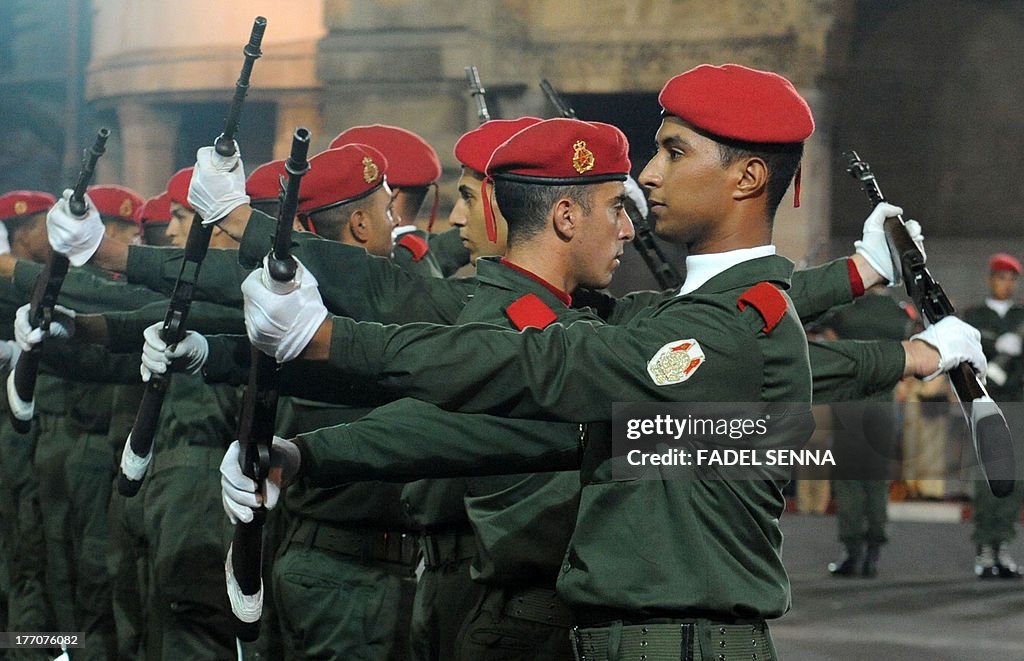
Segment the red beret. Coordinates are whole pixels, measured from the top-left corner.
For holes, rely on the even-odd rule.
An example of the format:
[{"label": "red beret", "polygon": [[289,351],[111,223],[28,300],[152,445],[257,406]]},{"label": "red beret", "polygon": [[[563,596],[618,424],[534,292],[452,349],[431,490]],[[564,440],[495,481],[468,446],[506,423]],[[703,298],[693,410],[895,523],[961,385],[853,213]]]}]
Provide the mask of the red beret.
[{"label": "red beret", "polygon": [[694,127],[723,138],[756,143],[791,143],[802,142],[814,132],[814,121],[808,105],[788,80],[778,74],[757,70],[734,64],[726,64],[721,66],[701,65],[677,76],[668,81],[659,94],[659,102],[666,113],[678,117]]},{"label": "red beret", "polygon": [[533,117],[523,117],[518,119],[508,120],[491,120],[464,134],[457,142],[454,149],[454,154],[457,160],[464,166],[481,173],[485,172],[489,160],[495,149],[518,132],[543,120]]},{"label": "red beret", "polygon": [[1021,274],[1022,268],[1020,261],[1008,254],[1004,253],[996,253],[990,257],[989,264],[990,272],[1005,271],[1011,271],[1017,274]]},{"label": "red beret", "polygon": [[114,185],[96,185],[87,187],[86,192],[99,213],[105,217],[126,222],[137,223],[138,210],[144,205],[144,199],[132,190],[122,186]]},{"label": "red beret", "polygon": [[436,151],[420,136],[405,129],[387,125],[375,124],[371,125],[353,127],[339,134],[328,146],[332,149],[355,143],[369,145],[382,153],[389,163],[387,176],[389,184],[395,187],[410,187],[427,186],[437,181],[441,175],[441,166]]},{"label": "red beret", "polygon": [[195,211],[188,202],[187,197],[194,167],[187,167],[176,172],[169,180],[167,186],[167,191],[170,202],[174,202],[184,206],[190,213]]},{"label": "red beret", "polygon": [[329,149],[316,155],[309,159],[310,171],[303,177],[298,204],[298,214],[307,215],[367,196],[382,185],[388,172],[388,160],[377,150],[365,144],[349,144],[335,149]]},{"label": "red beret", "polygon": [[0,196],[0,220],[47,211],[55,204],[56,198],[49,193],[36,191],[20,190],[10,192]]},{"label": "red beret", "polygon": [[521,181],[559,185],[583,184],[614,180],[625,181],[630,169],[627,139],[621,131],[612,125],[564,118],[554,118],[531,124],[515,134],[495,149],[484,172],[490,176]]},{"label": "red beret", "polygon": [[169,223],[171,219],[170,202],[170,197],[166,191],[156,196],[150,198],[140,207],[137,218],[137,222],[141,225],[159,223]]},{"label": "red beret", "polygon": [[281,191],[280,177],[286,176],[285,165],[286,161],[282,159],[266,163],[253,170],[246,180],[245,188],[247,193],[253,201],[278,199]]}]

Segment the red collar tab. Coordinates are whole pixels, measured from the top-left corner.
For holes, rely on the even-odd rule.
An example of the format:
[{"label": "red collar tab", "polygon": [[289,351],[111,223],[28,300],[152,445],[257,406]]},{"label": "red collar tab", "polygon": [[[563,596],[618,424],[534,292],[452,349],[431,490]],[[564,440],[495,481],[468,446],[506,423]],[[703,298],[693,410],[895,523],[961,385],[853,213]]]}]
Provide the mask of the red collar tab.
[{"label": "red collar tab", "polygon": [[412,232],[407,232],[401,236],[396,244],[409,250],[412,254],[413,261],[418,262],[429,252],[429,244],[424,238]]},{"label": "red collar tab", "polygon": [[788,306],[786,299],[780,291],[768,282],[761,282],[745,291],[738,299],[737,307],[742,311],[750,304],[760,315],[765,323],[762,331],[769,334],[778,324],[784,316]]},{"label": "red collar tab", "polygon": [[505,266],[528,277],[542,285],[568,307],[571,306],[572,299],[570,294],[560,289],[528,270],[511,262],[504,258],[501,258],[500,263]]},{"label": "red collar tab", "polygon": [[558,319],[553,310],[534,294],[530,293],[519,298],[506,308],[506,313],[513,325],[520,331],[528,327],[543,329]]},{"label": "red collar tab", "polygon": [[852,259],[847,259],[847,266],[850,285],[853,298],[861,297],[865,292],[865,287],[856,265]]}]

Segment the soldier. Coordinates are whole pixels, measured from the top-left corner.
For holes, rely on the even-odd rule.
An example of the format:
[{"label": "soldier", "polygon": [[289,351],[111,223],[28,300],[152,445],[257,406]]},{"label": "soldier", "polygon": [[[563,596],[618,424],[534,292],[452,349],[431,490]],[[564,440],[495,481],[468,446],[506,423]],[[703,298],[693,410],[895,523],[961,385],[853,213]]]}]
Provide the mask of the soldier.
[{"label": "soldier", "polygon": [[[457,239],[457,232],[447,232],[439,235],[431,234],[438,207],[438,191],[437,182],[442,172],[436,151],[420,136],[406,129],[387,125],[376,124],[349,128],[331,140],[330,147],[334,148],[350,143],[366,144],[380,151],[389,161],[388,183],[394,189],[395,241],[394,261],[406,271],[432,277],[446,277],[465,264],[468,257]],[[424,229],[419,228],[417,217],[431,187],[434,191],[431,213]]]},{"label": "soldier", "polygon": [[[991,368],[988,378],[988,393],[995,401],[1009,403],[1002,409],[1015,439],[1024,433],[1024,412],[1021,408],[1024,397],[1024,360],[1021,349],[1021,334],[1024,327],[1024,308],[1015,301],[1016,285],[1021,272],[1021,263],[1008,253],[996,253],[989,258],[988,295],[983,304],[967,309],[963,319],[981,330],[983,347]],[[985,482],[979,480],[974,482],[973,522],[972,541],[976,544],[975,573],[979,578],[1020,578],[1022,574],[1017,564],[1008,552],[1007,546],[1016,534],[1016,524],[1024,497],[1024,486],[1019,479],[1013,492],[1005,498],[995,498]]]},{"label": "soldier", "polygon": [[[612,401],[744,401],[752,407],[788,402],[781,421],[806,438],[811,388],[804,333],[781,287],[787,286],[792,265],[772,253],[770,221],[799,161],[802,143],[813,127],[808,108],[787,80],[773,74],[730,65],[698,67],[669,81],[659,98],[666,113],[657,137],[658,150],[642,174],[659,234],[689,247],[688,276],[680,292],[637,296],[616,305],[613,325],[553,324],[541,331],[514,333],[473,325],[445,328],[426,325],[386,327],[321,316],[315,287],[305,285],[284,296],[271,293],[254,273],[244,284],[250,340],[282,362],[298,356],[329,363],[403,393],[466,410],[497,411],[571,421],[608,421]],[[780,616],[789,606],[788,579],[781,564],[777,520],[784,506],[779,481],[615,480],[608,447],[584,447],[584,484],[575,531],[557,585],[579,625],[574,637],[577,657],[590,659],[645,652],[650,659],[689,658],[696,646],[703,655],[774,653],[765,620]],[[608,170],[609,161],[576,140],[569,152],[544,153],[567,144],[550,136],[547,122],[522,130],[493,154],[486,173],[495,176],[495,199],[512,226],[514,217],[577,232],[590,227],[597,232],[585,251],[596,279],[612,272],[619,251],[600,241],[623,219],[621,182],[599,183],[591,208],[570,200],[530,210],[526,186],[547,175],[566,185]],[[922,338],[945,349],[936,356],[921,342],[905,357],[912,361],[920,349],[930,353],[931,367],[947,365],[968,354],[982,367],[984,362],[959,340],[964,327],[942,322]],[[301,442],[282,454],[296,459],[308,449]],[[445,368],[436,363],[441,343],[448,348]],[[694,556],[695,543],[702,539],[706,553]],[[550,157],[539,168],[529,155]],[[455,346],[473,361],[450,355]],[[571,281],[555,281],[564,290]]]},{"label": "soldier", "polygon": [[246,179],[245,186],[245,192],[249,197],[251,206],[271,216],[276,216],[281,192],[281,178],[286,177],[285,160],[281,159],[263,164],[253,170]]},{"label": "soldier", "polygon": [[[5,631],[53,631],[54,622],[46,585],[46,557],[39,497],[39,482],[33,463],[36,441],[36,434],[19,435],[9,423],[3,423],[0,433],[0,481],[4,487],[0,513],[6,554],[4,560],[11,582]],[[56,201],[49,193],[34,191],[14,191],[0,196],[0,218],[9,242],[10,257],[42,262],[46,259],[45,213]],[[5,337],[10,337],[14,311],[24,300],[24,296],[15,291],[5,278],[0,285]],[[3,372],[14,366],[20,351],[16,343],[5,339],[1,347],[7,357]],[[49,651],[7,651],[11,658],[53,658]],[[4,397],[3,415],[9,415]]]},{"label": "soldier", "polygon": [[165,246],[171,244],[166,235],[166,229],[171,219],[170,200],[168,195],[166,191],[148,199],[138,211],[138,221],[142,228],[142,241],[145,245],[156,246]]},{"label": "soldier", "polygon": [[99,212],[104,225],[105,235],[124,243],[138,245],[142,240],[141,225],[139,214],[145,202],[141,196],[126,187],[114,185],[96,185],[88,187],[87,192]]},{"label": "soldier", "polygon": [[[881,546],[888,541],[886,533],[890,462],[895,458],[898,440],[899,420],[894,401],[894,390],[890,389],[863,401],[846,403],[837,407],[843,414],[836,416],[853,424],[840,426],[833,445],[837,459],[837,470],[833,475],[834,483],[833,494],[837,510],[838,535],[847,552],[842,559],[827,566],[833,576],[860,576],[871,578],[876,577]],[[904,339],[912,334],[914,319],[908,313],[905,305],[886,295],[882,287],[876,286],[850,306],[838,310],[821,321],[822,326],[832,330],[837,337],[853,340]],[[847,471],[848,465],[857,467]]]}]

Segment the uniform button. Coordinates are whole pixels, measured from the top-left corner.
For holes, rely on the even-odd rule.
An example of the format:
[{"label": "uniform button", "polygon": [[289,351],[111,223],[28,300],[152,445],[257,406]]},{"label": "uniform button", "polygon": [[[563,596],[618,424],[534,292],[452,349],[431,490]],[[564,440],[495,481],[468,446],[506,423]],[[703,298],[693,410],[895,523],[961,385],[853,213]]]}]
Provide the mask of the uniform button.
[{"label": "uniform button", "polygon": [[649,632],[648,631],[647,627],[642,627],[641,632],[641,633],[645,635]]},{"label": "uniform button", "polygon": [[571,567],[569,563],[565,563],[562,567],[562,572],[566,572],[570,571]]},{"label": "uniform button", "polygon": [[757,640],[755,639],[756,640],[752,640],[752,646],[756,647],[757,645]]},{"label": "uniform button", "polygon": [[720,643],[720,647],[726,647],[726,642],[725,640],[721,640]]},{"label": "uniform button", "polygon": [[640,644],[641,647],[645,647],[648,645],[648,641],[646,640],[641,640],[639,644]]},{"label": "uniform button", "polygon": [[720,634],[725,635],[726,633],[726,629],[724,626],[720,628]]},{"label": "uniform button", "polygon": [[726,657],[724,654],[720,654],[718,657],[719,661],[726,661]]}]

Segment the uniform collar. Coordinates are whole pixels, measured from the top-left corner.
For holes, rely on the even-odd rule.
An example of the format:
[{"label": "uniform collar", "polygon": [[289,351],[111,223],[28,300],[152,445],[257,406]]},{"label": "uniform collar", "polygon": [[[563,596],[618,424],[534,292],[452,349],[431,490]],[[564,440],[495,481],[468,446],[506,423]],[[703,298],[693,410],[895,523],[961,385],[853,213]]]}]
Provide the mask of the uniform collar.
[{"label": "uniform collar", "polygon": [[500,258],[500,264],[514,271],[523,275],[540,284],[552,294],[567,307],[571,306],[571,297],[569,293],[556,287],[542,278],[522,267],[510,262],[504,258]]},{"label": "uniform collar", "polygon": [[985,301],[986,306],[997,314],[1001,318],[1005,317],[1011,307],[1013,307],[1014,303],[1013,299],[999,300],[989,297]]},{"label": "uniform collar", "polygon": [[495,256],[480,257],[476,263],[476,279],[480,282],[498,288],[521,294],[532,293],[537,295],[550,306],[555,307],[565,304],[564,294],[559,296],[559,290],[551,288],[548,284],[522,268],[506,264],[503,259]]},{"label": "uniform collar", "polygon": [[747,261],[776,254],[776,249],[774,245],[766,245],[750,248],[740,249],[719,253],[687,256],[686,261],[686,278],[678,294],[683,295],[691,293],[719,274],[734,266]]}]

